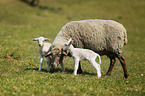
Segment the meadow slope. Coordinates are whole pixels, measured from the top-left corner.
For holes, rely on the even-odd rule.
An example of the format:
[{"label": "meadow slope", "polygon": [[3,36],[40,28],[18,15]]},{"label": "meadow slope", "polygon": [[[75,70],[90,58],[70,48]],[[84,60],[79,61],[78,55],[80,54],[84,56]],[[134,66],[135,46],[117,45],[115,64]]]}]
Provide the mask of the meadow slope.
[{"label": "meadow slope", "polygon": [[[141,96],[145,95],[145,43],[145,17],[145,0],[105,0],[40,0],[40,8],[33,7],[26,3],[21,0],[0,0],[0,88],[0,96],[20,96],[18,95],[27,96],[41,96],[45,95],[60,96],[64,95],[69,96],[88,96],[92,95],[97,96],[113,96],[119,95],[126,96]],[[64,65],[66,69],[65,73],[61,73],[60,65],[55,72],[45,72],[44,70],[46,66],[46,61],[44,61],[43,67],[43,71],[38,72],[39,65],[39,61],[38,44],[32,41],[32,38],[43,36],[51,39],[49,43],[52,43],[55,37],[63,25],[71,21],[80,20],[85,20],[88,19],[109,19],[117,21],[124,25],[127,30],[128,38],[128,44],[124,46],[123,52],[123,56],[125,57],[129,74],[129,78],[124,80],[123,75],[123,71],[120,63],[118,59],[113,70],[111,76],[103,76],[107,71],[109,67],[109,60],[106,56],[102,56],[101,72],[103,74],[102,78],[97,78],[96,72],[95,70],[88,61],[81,61],[82,64],[83,74],[75,76],[73,74],[74,67],[73,63],[73,58],[67,57],[65,60]]]}]

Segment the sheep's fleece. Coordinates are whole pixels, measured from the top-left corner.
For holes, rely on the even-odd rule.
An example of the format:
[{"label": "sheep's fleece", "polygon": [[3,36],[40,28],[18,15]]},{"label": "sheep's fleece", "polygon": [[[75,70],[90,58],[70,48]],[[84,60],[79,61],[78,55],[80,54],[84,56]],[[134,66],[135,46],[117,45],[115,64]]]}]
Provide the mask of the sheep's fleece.
[{"label": "sheep's fleece", "polygon": [[67,42],[71,37],[74,41],[74,44],[73,42],[74,47],[76,47],[90,49],[100,54],[101,55],[105,55],[104,51],[105,52],[109,52],[114,53],[119,56],[120,56],[122,52],[122,48],[124,44],[127,44],[127,35],[126,30],[123,26],[123,25],[115,21],[111,20],[107,20],[93,19],[95,20],[91,20],[73,21],[68,23],[64,26],[63,26],[61,30],[56,37],[53,43],[53,46],[61,49],[65,42]]}]

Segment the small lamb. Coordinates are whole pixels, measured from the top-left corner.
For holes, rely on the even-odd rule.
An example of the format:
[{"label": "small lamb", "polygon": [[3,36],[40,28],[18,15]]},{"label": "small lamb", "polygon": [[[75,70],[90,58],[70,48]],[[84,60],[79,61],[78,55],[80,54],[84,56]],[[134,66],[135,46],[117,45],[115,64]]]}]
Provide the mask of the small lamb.
[{"label": "small lamb", "polygon": [[[43,56],[45,56],[50,50],[52,46],[52,44],[44,42],[45,41],[49,41],[50,39],[42,37],[37,38],[31,39],[34,41],[38,41],[39,48],[40,60],[40,66],[38,71],[41,71],[41,69],[43,62]],[[45,70],[47,71],[50,71],[49,64],[50,66],[51,59],[49,55],[47,58],[46,56],[47,66]]]},{"label": "small lamb", "polygon": [[[89,61],[95,68],[97,72],[97,76],[98,78],[101,77],[101,70],[100,65],[101,63],[101,59],[100,55],[96,53],[91,50],[78,48],[74,48],[72,44],[73,42],[71,38],[70,37],[69,41],[64,44],[63,49],[64,50],[69,50],[71,55],[73,56],[75,63],[74,71],[74,75],[77,75],[77,73],[79,62],[80,60],[85,59],[89,60]],[[95,60],[98,56],[99,58],[99,62],[100,64],[98,64]]]}]

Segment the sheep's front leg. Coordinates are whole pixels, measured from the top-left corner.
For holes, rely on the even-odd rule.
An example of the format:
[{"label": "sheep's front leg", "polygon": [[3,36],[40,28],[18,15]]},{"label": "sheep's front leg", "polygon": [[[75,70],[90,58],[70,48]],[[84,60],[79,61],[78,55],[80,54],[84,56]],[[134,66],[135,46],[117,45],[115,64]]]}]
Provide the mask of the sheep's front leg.
[{"label": "sheep's front leg", "polygon": [[37,71],[41,71],[41,69],[43,62],[43,56],[40,55],[40,63],[39,70]]},{"label": "sheep's front leg", "polygon": [[65,58],[65,56],[63,55],[61,55],[59,63],[60,63],[62,72],[66,71],[65,70],[64,66],[63,65],[63,61]]},{"label": "sheep's front leg", "polygon": [[77,75],[77,72],[79,64],[79,59],[74,58],[76,59],[73,61],[75,61],[74,68],[74,75]]},{"label": "sheep's front leg", "polygon": [[49,71],[50,71],[50,66],[49,68],[51,61],[50,57],[46,57],[47,65],[46,69],[44,70]]},{"label": "sheep's front leg", "polygon": [[66,71],[65,70],[64,65],[63,67],[63,63],[60,63],[62,72]]}]

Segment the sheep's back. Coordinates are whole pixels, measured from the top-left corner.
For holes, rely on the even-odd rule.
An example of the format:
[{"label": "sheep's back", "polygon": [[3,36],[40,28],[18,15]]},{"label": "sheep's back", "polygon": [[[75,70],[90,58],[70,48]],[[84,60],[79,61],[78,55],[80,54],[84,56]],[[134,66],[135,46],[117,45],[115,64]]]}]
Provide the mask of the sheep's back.
[{"label": "sheep's back", "polygon": [[122,52],[121,50],[124,44],[124,33],[126,33],[126,31],[124,27],[119,23],[111,20],[101,20],[95,19],[97,20],[89,20],[77,21],[73,21],[69,23],[68,23],[63,27],[58,35],[58,37],[62,37],[62,41],[63,45],[69,38],[72,38],[74,40],[74,44],[73,42],[74,47],[76,47],[90,49],[101,54],[102,51],[112,52],[117,54],[121,54]]}]

